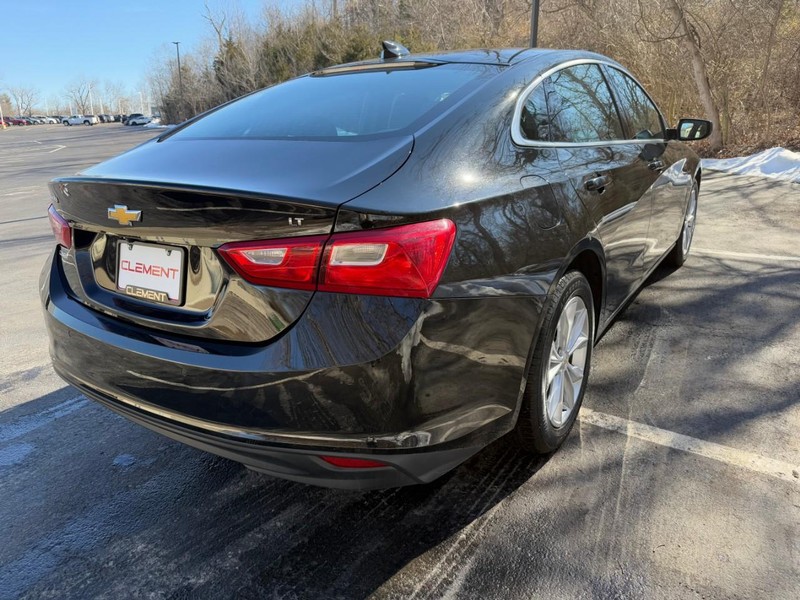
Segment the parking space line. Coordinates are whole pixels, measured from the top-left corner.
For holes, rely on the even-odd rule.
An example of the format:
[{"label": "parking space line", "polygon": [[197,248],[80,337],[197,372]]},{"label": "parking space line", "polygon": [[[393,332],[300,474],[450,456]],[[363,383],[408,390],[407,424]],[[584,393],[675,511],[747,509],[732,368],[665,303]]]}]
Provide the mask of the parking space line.
[{"label": "parking space line", "polygon": [[31,191],[40,189],[45,186],[26,186],[28,187],[17,188],[15,191],[2,194],[0,196],[4,197],[11,196],[28,193]]},{"label": "parking space line", "polygon": [[0,226],[5,225],[23,222],[31,221],[36,220],[47,219],[49,215],[41,215],[39,216],[17,219],[6,221],[0,221]]},{"label": "parking space line", "polygon": [[55,420],[68,415],[89,405],[89,400],[79,394],[73,397],[47,409],[21,418],[14,422],[0,424],[0,442],[8,442],[27,434]]},{"label": "parking space line", "polygon": [[581,407],[579,415],[580,421],[586,423],[655,444],[694,454],[790,482],[800,486],[800,466],[765,457],[749,452],[702,440],[627,419]]},{"label": "parking space line", "polygon": [[715,250],[700,248],[692,248],[692,252],[703,255],[719,256],[723,257],[743,259],[751,259],[768,261],[791,262],[800,262],[800,256],[779,255],[735,252]]}]

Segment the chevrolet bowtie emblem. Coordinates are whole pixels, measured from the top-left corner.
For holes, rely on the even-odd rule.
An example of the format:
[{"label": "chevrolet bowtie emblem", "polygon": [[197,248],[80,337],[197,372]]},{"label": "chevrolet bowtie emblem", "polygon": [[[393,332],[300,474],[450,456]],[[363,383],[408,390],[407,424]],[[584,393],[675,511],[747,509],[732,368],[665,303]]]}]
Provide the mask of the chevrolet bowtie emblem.
[{"label": "chevrolet bowtie emblem", "polygon": [[117,221],[124,226],[130,226],[133,221],[140,221],[142,211],[138,210],[128,210],[127,205],[116,205],[112,208],[108,208],[108,218]]}]

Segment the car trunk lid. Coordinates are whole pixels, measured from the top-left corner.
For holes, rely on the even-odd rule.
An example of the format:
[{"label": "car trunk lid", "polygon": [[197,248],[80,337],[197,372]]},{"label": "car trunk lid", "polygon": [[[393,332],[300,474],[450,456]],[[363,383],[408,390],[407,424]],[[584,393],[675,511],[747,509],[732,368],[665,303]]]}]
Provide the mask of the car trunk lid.
[{"label": "car trunk lid", "polygon": [[[283,331],[300,316],[314,292],[253,285],[243,280],[221,259],[216,249],[228,242],[330,234],[338,205],[381,183],[406,161],[413,145],[412,137],[353,142],[326,142],[201,140],[153,141],[86,171],[82,176],[57,179],[50,185],[57,211],[73,225],[75,246],[62,257],[62,269],[76,299],[107,314],[175,334],[243,342],[263,342]],[[152,273],[180,276],[179,287],[150,285]],[[169,265],[149,264],[153,255],[169,257]]]}]

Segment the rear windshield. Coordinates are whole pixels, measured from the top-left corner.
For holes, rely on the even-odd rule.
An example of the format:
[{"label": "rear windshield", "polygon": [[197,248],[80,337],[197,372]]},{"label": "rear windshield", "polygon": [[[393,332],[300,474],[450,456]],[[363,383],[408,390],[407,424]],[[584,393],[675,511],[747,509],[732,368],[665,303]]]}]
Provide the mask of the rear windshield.
[{"label": "rear windshield", "polygon": [[174,134],[173,138],[210,139],[250,138],[263,139],[288,139],[292,138],[341,139],[393,133],[410,128],[432,119],[498,71],[497,66],[468,64],[442,64],[419,68],[364,71],[325,75],[311,75],[289,81],[247,96],[216,111]]}]

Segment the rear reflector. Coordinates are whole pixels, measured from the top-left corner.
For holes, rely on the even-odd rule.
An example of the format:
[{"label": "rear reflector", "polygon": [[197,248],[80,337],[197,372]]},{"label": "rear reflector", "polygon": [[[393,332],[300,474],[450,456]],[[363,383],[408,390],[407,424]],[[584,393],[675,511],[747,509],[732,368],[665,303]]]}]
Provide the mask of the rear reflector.
[{"label": "rear reflector", "polygon": [[220,254],[243,278],[252,283],[277,287],[355,294],[427,298],[433,293],[443,273],[453,245],[456,229],[454,224],[445,218],[439,220],[374,230],[339,233],[329,236],[316,236],[227,244],[219,248]]},{"label": "rear reflector", "polygon": [[389,466],[385,463],[378,461],[356,458],[329,456],[319,456],[322,460],[334,466],[342,468],[377,468]]},{"label": "rear reflector", "polygon": [[50,205],[48,212],[49,222],[57,243],[67,249],[71,248],[72,244],[72,231],[69,224],[55,209],[53,205]]}]

